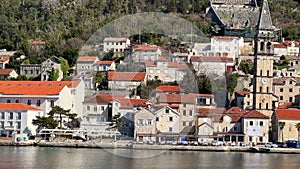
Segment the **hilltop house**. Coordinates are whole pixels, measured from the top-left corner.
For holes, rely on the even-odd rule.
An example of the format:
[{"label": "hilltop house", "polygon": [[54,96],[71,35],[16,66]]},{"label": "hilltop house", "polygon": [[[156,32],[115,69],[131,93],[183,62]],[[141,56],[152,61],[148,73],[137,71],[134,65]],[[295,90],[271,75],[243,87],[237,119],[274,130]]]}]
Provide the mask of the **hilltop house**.
[{"label": "hilltop house", "polygon": [[54,69],[58,71],[59,72],[58,74],[59,76],[57,80],[59,81],[60,80],[63,78],[63,73],[61,69],[61,65],[59,63],[59,58],[58,58],[54,56],[46,60],[40,64],[21,64],[20,67],[20,75],[27,76],[25,77],[33,78],[40,77],[41,81],[46,81],[49,79],[51,70]]},{"label": "hilltop house", "polygon": [[0,59],[0,69],[5,69],[6,67],[5,66],[9,63],[10,57],[8,56],[1,56]]},{"label": "hilltop house", "polygon": [[193,66],[197,73],[198,74],[213,74],[221,76],[224,76],[226,71],[235,71],[235,67],[232,58],[224,57],[208,57],[192,56],[190,60],[190,62]]},{"label": "hilltop house", "polygon": [[115,61],[114,61],[100,60],[102,61],[98,61],[92,66],[94,67],[94,71],[114,71],[116,70],[116,66]]},{"label": "hilltop house", "polygon": [[0,69],[0,79],[3,79],[16,78],[18,77],[18,75],[15,71],[14,69]]},{"label": "hilltop house", "polygon": [[138,63],[143,63],[147,61],[156,61],[161,56],[162,52],[158,46],[146,45],[138,45],[134,47],[133,50],[132,58],[133,62]]},{"label": "hilltop house", "polygon": [[127,38],[112,37],[108,37],[103,40],[103,51],[106,52],[107,52],[111,50],[116,53],[123,52],[124,52],[125,48],[129,47],[130,45],[130,40]]},{"label": "hilltop house", "polygon": [[96,56],[81,56],[77,59],[76,66],[76,74],[83,74],[87,72],[88,72],[90,73],[94,71],[93,67],[95,63],[97,63],[99,60],[100,59]]},{"label": "hilltop house", "polygon": [[136,89],[141,83],[145,83],[146,81],[146,73],[144,72],[109,72],[107,73],[108,81],[108,87],[109,89],[120,90],[130,90],[128,91],[136,90]]},{"label": "hilltop house", "polygon": [[295,41],[292,41],[286,40],[281,43],[276,44],[272,45],[274,46],[274,55],[277,56],[299,56],[300,54],[299,49],[300,51],[300,47],[299,42]]},{"label": "hilltop house", "polygon": [[186,71],[188,70],[188,68],[187,64],[176,62],[169,62],[165,57],[161,57],[155,61],[147,61],[145,62],[147,77],[148,80],[155,80],[156,78],[159,79],[164,82],[171,82],[178,81],[176,82],[182,81]]}]

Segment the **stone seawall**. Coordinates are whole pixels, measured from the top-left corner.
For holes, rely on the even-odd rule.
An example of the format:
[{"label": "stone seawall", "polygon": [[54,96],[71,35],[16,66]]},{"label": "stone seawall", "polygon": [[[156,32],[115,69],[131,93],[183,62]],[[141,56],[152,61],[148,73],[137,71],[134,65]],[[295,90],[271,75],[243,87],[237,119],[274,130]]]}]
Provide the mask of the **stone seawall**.
[{"label": "stone seawall", "polygon": [[275,153],[296,154],[300,154],[300,149],[290,148],[266,148],[262,147],[258,148],[262,151],[254,151],[249,148],[251,147],[229,146],[193,146],[171,145],[159,145],[135,144],[131,145],[123,142],[122,143],[118,142],[109,142],[101,143],[93,141],[82,142],[78,142],[74,141],[76,142],[41,142],[33,144],[22,144],[7,142],[0,142],[0,146],[28,146],[51,147],[55,147],[78,148],[90,148],[113,149],[126,149],[149,150],[162,150],[185,151],[207,151],[230,152],[246,152],[269,153]]}]

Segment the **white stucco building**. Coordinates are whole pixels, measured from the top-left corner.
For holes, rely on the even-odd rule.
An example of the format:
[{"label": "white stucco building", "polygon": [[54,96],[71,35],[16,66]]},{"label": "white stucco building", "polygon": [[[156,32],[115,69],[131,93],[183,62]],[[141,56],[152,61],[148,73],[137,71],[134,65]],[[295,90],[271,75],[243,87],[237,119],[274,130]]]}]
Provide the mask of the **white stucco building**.
[{"label": "white stucco building", "polygon": [[42,110],[38,108],[30,106],[26,104],[18,103],[0,103],[0,131],[1,135],[12,135],[13,132],[20,133],[25,133],[31,135],[35,135],[36,133],[36,128],[37,127],[32,124],[32,120],[36,118],[36,116],[38,116],[42,114]]},{"label": "white stucco building", "polygon": [[116,37],[108,37],[103,40],[103,51],[105,52],[109,52],[107,51],[114,50],[112,51],[117,53],[121,52],[124,52],[124,49],[130,46],[130,40],[128,38],[120,37],[122,38]]},{"label": "white stucco building", "polygon": [[70,109],[70,113],[76,113],[80,118],[82,115],[82,110],[83,108],[82,103],[84,99],[84,83],[81,81],[0,81],[0,103],[21,103],[36,107],[42,110],[43,114],[40,116],[45,116],[51,109],[51,108],[55,106],[59,106],[66,110]]}]

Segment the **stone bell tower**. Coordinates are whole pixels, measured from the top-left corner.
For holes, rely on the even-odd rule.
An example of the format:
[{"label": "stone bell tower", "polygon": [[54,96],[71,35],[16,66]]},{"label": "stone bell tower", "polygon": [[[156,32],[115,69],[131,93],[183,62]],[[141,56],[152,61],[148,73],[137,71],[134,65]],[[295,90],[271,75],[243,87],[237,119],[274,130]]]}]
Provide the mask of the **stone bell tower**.
[{"label": "stone bell tower", "polygon": [[272,23],[269,7],[267,0],[264,0],[263,3],[260,14],[259,21],[257,28],[257,33],[255,37],[255,49],[254,47],[255,52],[254,65],[255,69],[254,78],[253,99],[254,103],[253,104],[253,108],[270,117],[270,119],[273,112],[274,105],[273,98],[274,97],[272,87],[273,89],[273,64],[274,60],[273,47],[272,42],[274,38],[274,27]]}]

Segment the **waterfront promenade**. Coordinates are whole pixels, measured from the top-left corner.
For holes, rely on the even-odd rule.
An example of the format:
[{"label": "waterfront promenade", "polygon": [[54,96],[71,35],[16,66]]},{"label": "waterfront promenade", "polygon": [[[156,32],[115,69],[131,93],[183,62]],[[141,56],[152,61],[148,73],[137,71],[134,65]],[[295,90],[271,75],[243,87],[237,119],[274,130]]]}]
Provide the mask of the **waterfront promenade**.
[{"label": "waterfront promenade", "polygon": [[[168,150],[189,151],[207,151],[230,152],[251,152],[250,146],[207,146],[173,145],[159,145],[153,144],[155,145],[141,144],[132,144],[128,141],[118,140],[120,141],[104,140],[103,141],[97,140],[90,140],[84,142],[80,140],[71,140],[67,139],[65,140],[59,140],[48,142],[50,141],[42,141],[34,143],[35,142],[21,143],[13,143],[7,140],[0,140],[0,146],[28,146],[51,147],[57,147],[80,148],[90,148],[113,149],[129,149],[152,150]],[[300,154],[300,149],[290,148],[266,148],[263,146],[258,146],[257,148],[265,150],[259,152],[264,153],[279,153],[296,154]]]}]

